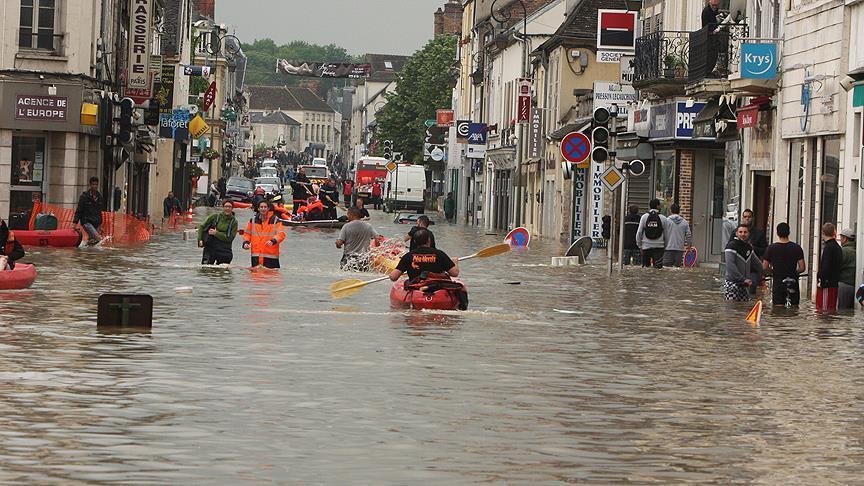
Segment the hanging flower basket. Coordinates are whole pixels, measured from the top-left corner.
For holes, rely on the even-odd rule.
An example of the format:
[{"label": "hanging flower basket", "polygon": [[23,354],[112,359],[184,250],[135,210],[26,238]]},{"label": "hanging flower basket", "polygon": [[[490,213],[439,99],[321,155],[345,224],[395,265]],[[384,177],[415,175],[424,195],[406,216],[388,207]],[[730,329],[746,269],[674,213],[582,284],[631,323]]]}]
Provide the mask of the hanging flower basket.
[{"label": "hanging flower basket", "polygon": [[208,150],[204,150],[201,154],[201,157],[206,159],[213,160],[220,158],[220,154],[216,151],[212,149],[206,149]]}]

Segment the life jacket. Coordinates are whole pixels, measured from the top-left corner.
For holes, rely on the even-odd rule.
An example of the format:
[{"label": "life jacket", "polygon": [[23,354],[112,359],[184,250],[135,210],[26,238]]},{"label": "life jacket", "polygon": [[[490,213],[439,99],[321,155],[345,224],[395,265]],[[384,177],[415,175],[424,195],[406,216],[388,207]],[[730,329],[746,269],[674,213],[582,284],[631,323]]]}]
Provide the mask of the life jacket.
[{"label": "life jacket", "polygon": [[320,200],[315,200],[315,201],[308,204],[305,208],[306,212],[309,213],[316,211],[320,211],[323,212],[325,208],[323,204]]},{"label": "life jacket", "polygon": [[[258,215],[250,220],[243,236],[245,241],[251,244],[251,257],[278,258],[280,251],[280,245],[286,238],[284,227],[275,214],[271,212],[267,214],[267,219],[262,221]],[[277,244],[270,246],[265,244],[273,239],[277,240]]]}]

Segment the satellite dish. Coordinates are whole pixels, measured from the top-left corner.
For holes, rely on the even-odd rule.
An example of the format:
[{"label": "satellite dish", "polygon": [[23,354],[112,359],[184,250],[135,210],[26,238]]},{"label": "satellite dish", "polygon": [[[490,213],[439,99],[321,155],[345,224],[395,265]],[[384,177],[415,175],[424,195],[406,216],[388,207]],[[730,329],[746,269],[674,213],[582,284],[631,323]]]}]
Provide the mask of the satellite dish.
[{"label": "satellite dish", "polygon": [[637,159],[632,161],[628,163],[628,169],[629,175],[635,176],[639,176],[643,174],[646,169],[646,164],[642,161]]},{"label": "satellite dish", "polygon": [[589,255],[593,245],[592,239],[588,236],[584,236],[577,239],[568,249],[565,255],[570,257],[575,256],[580,256],[584,260]]}]

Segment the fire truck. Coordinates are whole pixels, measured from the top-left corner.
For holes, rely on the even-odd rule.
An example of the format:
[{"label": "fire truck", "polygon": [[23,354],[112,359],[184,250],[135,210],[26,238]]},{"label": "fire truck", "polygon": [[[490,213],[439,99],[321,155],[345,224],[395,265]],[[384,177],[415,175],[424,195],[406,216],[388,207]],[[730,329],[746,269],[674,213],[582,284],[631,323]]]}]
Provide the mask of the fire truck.
[{"label": "fire truck", "polygon": [[383,182],[386,178],[388,172],[386,168],[387,160],[381,157],[362,157],[357,161],[353,175],[354,186],[352,193],[354,198],[363,198],[368,201],[371,197],[372,187],[375,180],[381,180],[383,186]]}]

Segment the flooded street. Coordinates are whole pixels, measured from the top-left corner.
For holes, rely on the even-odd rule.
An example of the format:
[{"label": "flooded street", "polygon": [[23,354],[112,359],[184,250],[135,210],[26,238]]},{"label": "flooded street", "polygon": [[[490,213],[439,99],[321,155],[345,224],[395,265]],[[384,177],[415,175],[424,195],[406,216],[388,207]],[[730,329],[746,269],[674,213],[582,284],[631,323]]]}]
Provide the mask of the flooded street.
[{"label": "flooded street", "polygon": [[[386,282],[373,284],[349,299],[331,301],[328,285],[343,278],[377,276],[339,272],[335,230],[288,230],[278,274],[250,273],[238,238],[232,268],[200,268],[200,249],[177,233],[159,235],[143,248],[37,249],[24,258],[39,265],[40,277],[29,291],[0,293],[0,482],[161,483],[165,484],[312,483],[633,482],[857,483],[864,473],[864,422],[861,318],[852,316],[817,317],[809,301],[796,312],[767,310],[760,328],[743,321],[749,306],[724,304],[715,271],[633,270],[608,278],[600,252],[584,267],[550,268],[550,257],[562,254],[561,246],[537,240],[527,252],[465,262],[461,267],[471,301],[468,312],[391,311]],[[96,300],[104,292],[149,293],[157,303],[152,334],[110,335],[96,332]],[[463,225],[433,225],[438,247],[457,257],[500,242],[503,235],[485,235]],[[410,229],[373,211],[375,229],[389,237]],[[250,212],[238,211],[244,225]]]}]

